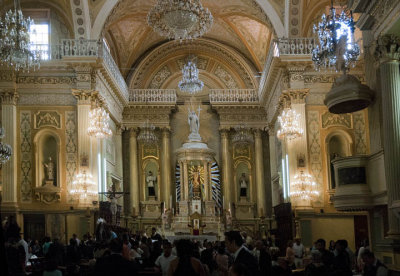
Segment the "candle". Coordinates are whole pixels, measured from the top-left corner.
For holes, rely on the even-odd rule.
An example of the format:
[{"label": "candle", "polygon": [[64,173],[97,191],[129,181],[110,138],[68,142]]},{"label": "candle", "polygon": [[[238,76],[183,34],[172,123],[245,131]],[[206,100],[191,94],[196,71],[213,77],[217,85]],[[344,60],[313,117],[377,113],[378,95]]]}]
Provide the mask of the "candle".
[{"label": "candle", "polygon": [[222,208],[224,208],[224,195],[222,198]]},{"label": "candle", "polygon": [[172,195],[170,195],[170,209],[172,209]]}]

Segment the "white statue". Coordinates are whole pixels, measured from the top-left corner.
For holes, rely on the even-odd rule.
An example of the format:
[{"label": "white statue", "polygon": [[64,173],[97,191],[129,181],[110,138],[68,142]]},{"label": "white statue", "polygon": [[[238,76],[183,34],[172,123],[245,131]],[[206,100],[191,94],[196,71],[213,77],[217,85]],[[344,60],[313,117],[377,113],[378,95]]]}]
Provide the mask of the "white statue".
[{"label": "white statue", "polygon": [[148,189],[148,196],[155,196],[155,182],[157,181],[157,177],[155,176],[153,176],[153,172],[151,171],[149,171],[147,177],[146,176],[146,181]]},{"label": "white statue", "polygon": [[199,106],[198,111],[198,113],[196,113],[196,111],[188,109],[188,122],[190,130],[189,139],[191,141],[201,141],[201,138],[199,132],[200,124],[200,120],[199,122],[201,108]]},{"label": "white statue", "polygon": [[43,162],[44,167],[47,175],[46,180],[53,181],[54,179],[55,167],[55,163],[53,162],[51,157],[50,156],[47,163],[45,163]]},{"label": "white statue", "polygon": [[246,177],[246,174],[244,173],[242,173],[242,175],[239,180],[240,190],[240,196],[243,197],[247,197],[247,191],[248,185]]}]

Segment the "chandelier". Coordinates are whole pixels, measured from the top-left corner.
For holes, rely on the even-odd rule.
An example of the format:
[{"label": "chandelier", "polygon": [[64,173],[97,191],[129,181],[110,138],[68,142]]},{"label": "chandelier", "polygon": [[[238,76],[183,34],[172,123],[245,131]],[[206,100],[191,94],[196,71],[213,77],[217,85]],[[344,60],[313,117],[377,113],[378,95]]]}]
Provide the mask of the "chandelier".
[{"label": "chandelier", "polygon": [[157,5],[151,9],[147,16],[148,24],[159,34],[170,39],[180,40],[193,39],[200,37],[210,29],[213,23],[213,18],[208,9],[204,9],[199,0],[158,0]]},{"label": "chandelier", "polygon": [[154,131],[155,130],[155,126],[149,123],[148,119],[142,126],[140,129],[140,132],[137,138],[138,141],[145,144],[156,144],[158,140],[158,139]]},{"label": "chandelier", "polygon": [[[12,154],[12,150],[11,146],[0,141],[0,165],[6,163],[10,158]],[[0,127],[0,140],[4,138],[5,134],[5,131],[3,127]]]},{"label": "chandelier", "polygon": [[92,109],[89,113],[89,123],[88,134],[96,138],[100,138],[101,139],[110,137],[112,134],[112,132],[109,126],[109,122],[110,118],[109,115],[104,108],[100,107],[96,107],[98,108]]},{"label": "chandelier", "polygon": [[13,67],[16,71],[23,70],[29,71],[30,68],[35,69],[40,66],[39,57],[39,52],[37,51],[31,50],[30,35],[29,33],[30,27],[33,23],[33,20],[24,17],[21,10],[19,0],[14,0],[14,10],[9,10],[5,15],[4,20],[0,19],[0,64]]},{"label": "chandelier", "polygon": [[278,118],[281,127],[277,132],[277,137],[282,140],[287,140],[285,139],[291,140],[302,136],[303,134],[303,130],[300,126],[300,114],[297,114],[293,109],[289,108],[285,108],[282,113]]},{"label": "chandelier", "polygon": [[312,59],[317,70],[321,67],[327,68],[335,67],[336,71],[345,71],[350,65],[354,66],[357,59],[360,54],[360,49],[354,38],[355,25],[351,11],[343,10],[340,14],[336,14],[336,10],[333,6],[333,0],[332,1],[330,11],[328,15],[323,14],[320,21],[317,26],[315,24],[313,30],[317,35],[319,44],[313,50]]},{"label": "chandelier", "polygon": [[93,179],[92,175],[88,173],[87,174],[85,169],[83,172],[77,175],[76,176],[72,183],[73,187],[70,192],[71,195],[76,197],[77,199],[84,200],[88,199],[89,197],[93,197],[97,196],[98,192],[97,191],[97,186]]},{"label": "chandelier", "polygon": [[293,183],[291,185],[292,190],[290,193],[291,198],[305,200],[311,200],[316,198],[319,194],[319,192],[315,190],[316,188],[316,184],[313,178],[310,174],[299,171],[301,172],[295,175]]},{"label": "chandelier", "polygon": [[204,83],[198,78],[199,74],[199,72],[197,68],[195,63],[191,61],[187,61],[189,62],[183,67],[182,71],[183,77],[181,81],[180,81],[178,85],[181,91],[183,92],[187,92],[191,94],[194,94],[202,90],[204,86]]},{"label": "chandelier", "polygon": [[254,141],[253,136],[249,128],[247,128],[243,125],[241,125],[235,127],[235,133],[232,137],[232,142],[235,144],[249,144],[253,142]]}]

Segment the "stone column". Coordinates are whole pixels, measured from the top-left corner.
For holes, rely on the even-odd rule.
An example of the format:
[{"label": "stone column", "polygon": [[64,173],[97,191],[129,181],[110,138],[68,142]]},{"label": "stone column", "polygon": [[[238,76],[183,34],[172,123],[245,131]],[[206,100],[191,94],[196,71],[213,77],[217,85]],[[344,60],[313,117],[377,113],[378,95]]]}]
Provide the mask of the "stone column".
[{"label": "stone column", "polygon": [[[129,208],[130,212],[134,213],[138,214],[140,210],[139,209],[140,197],[139,182],[139,178],[138,155],[138,145],[137,140],[138,130],[133,128],[130,131],[129,147],[130,149],[130,198],[130,204]],[[133,207],[135,211],[133,212]]]},{"label": "stone column", "polygon": [[170,145],[170,131],[167,127],[162,130],[162,165],[161,169],[162,175],[162,181],[163,201],[165,202],[165,206],[169,207],[172,206],[172,202],[170,202],[171,197],[172,193],[171,180],[172,176],[171,175],[171,168]]},{"label": "stone column", "polygon": [[18,151],[17,134],[17,108],[18,94],[13,90],[4,91],[0,94],[2,102],[2,125],[4,129],[5,133],[5,137],[3,138],[3,142],[10,145],[12,148],[12,154],[9,161],[2,165],[3,196],[3,203],[7,203],[16,204],[17,200],[17,175],[19,170],[16,155]]},{"label": "stone column", "polygon": [[224,204],[223,209],[229,210],[230,203],[232,203],[232,191],[231,191],[233,187],[232,178],[232,157],[231,153],[229,149],[229,130],[225,129],[221,130],[221,137],[222,159],[222,180],[223,188]]},{"label": "stone column", "polygon": [[183,180],[182,186],[184,187],[183,193],[183,201],[188,201],[189,199],[189,189],[188,172],[188,165],[186,160],[184,160],[183,163],[183,171],[182,173],[181,171],[181,176],[183,172]]},{"label": "stone column", "polygon": [[380,60],[380,69],[382,94],[383,126],[383,139],[386,183],[387,188],[389,215],[389,229],[388,236],[394,239],[400,239],[400,223],[399,219],[400,203],[400,187],[399,183],[400,177],[399,163],[400,157],[400,76],[399,67],[400,49],[399,38],[395,36],[383,36],[378,39],[377,55]]},{"label": "stone column", "polygon": [[207,201],[211,200],[210,193],[211,188],[209,182],[209,166],[208,161],[204,161],[203,168],[204,166],[204,193],[205,197],[204,200]]},{"label": "stone column", "polygon": [[262,131],[257,129],[254,133],[255,141],[255,165],[256,181],[257,203],[257,208],[258,208],[257,212],[259,216],[265,215],[266,209],[266,198],[264,178],[264,171],[263,156],[262,135]]}]

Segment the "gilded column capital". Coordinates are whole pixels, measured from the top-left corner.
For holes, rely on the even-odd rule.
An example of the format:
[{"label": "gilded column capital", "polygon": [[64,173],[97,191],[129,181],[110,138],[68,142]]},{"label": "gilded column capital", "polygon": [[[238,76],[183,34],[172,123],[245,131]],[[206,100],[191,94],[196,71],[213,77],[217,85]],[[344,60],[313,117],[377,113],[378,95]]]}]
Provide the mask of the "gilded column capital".
[{"label": "gilded column capital", "polygon": [[5,90],[0,90],[0,97],[3,105],[16,105],[18,101],[19,97],[18,93],[13,89],[3,89]]},{"label": "gilded column capital", "polygon": [[224,129],[220,129],[221,137],[223,139],[228,139],[229,137],[229,129],[223,128]]},{"label": "gilded column capital", "polygon": [[91,105],[93,101],[95,101],[99,99],[99,92],[94,90],[88,89],[72,89],[72,93],[75,98],[77,99],[78,103],[78,104],[87,105]]},{"label": "gilded column capital", "polygon": [[288,101],[289,100],[291,104],[298,104],[305,103],[305,100],[308,94],[310,89],[306,88],[303,89],[288,89],[283,91],[282,95],[287,95],[283,97],[286,97]]},{"label": "gilded column capital", "polygon": [[376,43],[375,51],[375,55],[376,59],[380,61],[380,63],[384,63],[394,61],[400,61],[400,37],[399,37],[395,35],[384,35],[379,37]]},{"label": "gilded column capital", "polygon": [[130,127],[132,128],[129,128],[130,137],[134,138],[138,138],[137,137],[139,133],[139,129],[135,127]]},{"label": "gilded column capital", "polygon": [[170,138],[171,134],[171,130],[167,127],[163,127],[165,128],[162,128],[162,137],[165,138]]},{"label": "gilded column capital", "polygon": [[257,139],[261,139],[262,135],[262,130],[260,129],[255,129],[254,132],[254,137]]},{"label": "gilded column capital", "polygon": [[124,128],[121,124],[117,124],[116,127],[115,135],[121,136],[124,129]]}]

